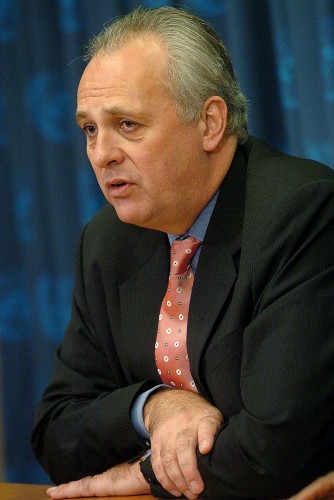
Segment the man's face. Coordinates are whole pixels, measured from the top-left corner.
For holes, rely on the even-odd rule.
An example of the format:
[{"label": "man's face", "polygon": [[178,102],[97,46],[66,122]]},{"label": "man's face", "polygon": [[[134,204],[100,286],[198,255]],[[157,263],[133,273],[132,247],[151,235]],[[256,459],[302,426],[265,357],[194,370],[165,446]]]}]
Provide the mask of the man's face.
[{"label": "man's face", "polygon": [[163,83],[167,69],[167,58],[163,47],[153,39],[147,40],[136,39],[122,48],[107,54],[95,56],[84,71],[78,90],[77,122],[87,135],[87,153],[101,188],[106,198],[114,207],[120,219],[124,222],[177,234],[184,232],[192,223],[213,194],[206,185],[209,175],[207,156],[203,148],[204,121],[200,120],[196,124],[182,123],[177,114],[173,100],[164,88]]}]

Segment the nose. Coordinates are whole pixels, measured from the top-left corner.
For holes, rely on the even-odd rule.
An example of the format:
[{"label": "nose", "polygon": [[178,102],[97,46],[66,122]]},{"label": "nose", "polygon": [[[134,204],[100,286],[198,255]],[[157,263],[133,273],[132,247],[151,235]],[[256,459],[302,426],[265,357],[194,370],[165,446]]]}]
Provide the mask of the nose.
[{"label": "nose", "polygon": [[87,153],[90,160],[93,165],[99,168],[110,168],[116,164],[123,163],[124,155],[120,147],[117,143],[114,138],[106,134],[101,135],[99,134],[96,139],[93,149],[88,149]]}]

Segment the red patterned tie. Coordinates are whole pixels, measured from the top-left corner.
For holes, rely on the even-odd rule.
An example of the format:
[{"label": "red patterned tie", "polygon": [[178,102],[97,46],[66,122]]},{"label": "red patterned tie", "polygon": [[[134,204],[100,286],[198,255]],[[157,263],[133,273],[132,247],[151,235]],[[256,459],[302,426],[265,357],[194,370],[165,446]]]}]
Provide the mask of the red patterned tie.
[{"label": "red patterned tie", "polygon": [[160,311],[157,335],[155,347],[155,358],[158,372],[163,382],[176,388],[181,388],[197,392],[196,386],[191,375],[187,351],[187,328],[188,314],[190,299],[194,278],[190,263],[202,241],[189,237],[183,240],[175,240],[171,247],[170,277],[168,287]]}]

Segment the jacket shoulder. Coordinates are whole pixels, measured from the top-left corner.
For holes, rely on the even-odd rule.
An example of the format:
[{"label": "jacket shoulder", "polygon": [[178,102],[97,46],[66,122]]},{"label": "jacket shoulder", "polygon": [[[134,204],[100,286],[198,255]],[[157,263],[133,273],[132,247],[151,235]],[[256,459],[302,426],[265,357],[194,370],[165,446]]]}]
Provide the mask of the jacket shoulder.
[{"label": "jacket shoulder", "polygon": [[114,208],[110,205],[106,203],[83,229],[79,243],[79,246],[86,262],[91,260],[102,262],[107,262],[109,267],[113,263],[128,261],[135,252],[138,255],[145,254],[149,255],[165,237],[164,233],[122,222],[118,217]]},{"label": "jacket shoulder", "polygon": [[285,188],[289,189],[289,186],[292,190],[299,186],[323,180],[334,182],[334,170],[327,166],[314,160],[293,156],[282,152],[266,144],[260,140],[252,137],[245,146],[249,157],[248,166],[248,176],[258,176],[274,185],[280,186],[285,184]]}]

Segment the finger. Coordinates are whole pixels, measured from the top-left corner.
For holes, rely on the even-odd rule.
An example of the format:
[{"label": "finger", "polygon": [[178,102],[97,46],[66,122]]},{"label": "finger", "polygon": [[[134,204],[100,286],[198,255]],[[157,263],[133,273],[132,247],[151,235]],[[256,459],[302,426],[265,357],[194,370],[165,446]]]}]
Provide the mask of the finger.
[{"label": "finger", "polygon": [[317,498],[320,498],[324,500],[334,498],[334,473],[330,473],[325,476],[320,477],[297,494],[290,499],[293,500],[313,500]]},{"label": "finger", "polygon": [[101,496],[111,494],[110,488],[111,487],[107,488],[105,482],[107,477],[103,474],[98,475],[86,477],[77,481],[74,481],[60,485],[57,487],[49,488],[46,493],[53,499],[60,499],[85,497],[96,496]]},{"label": "finger", "polygon": [[[178,456],[178,451],[181,451],[176,444],[175,450],[163,449],[160,454],[161,460],[162,465],[169,479],[177,488],[181,492],[189,499],[194,499],[198,496],[189,487],[188,482],[183,473],[179,460],[181,457],[181,464],[185,465],[185,470],[189,472],[191,468],[187,465],[190,464],[190,459],[189,459],[183,455]],[[194,474],[190,475],[190,480],[196,477]],[[195,469],[196,467],[196,459],[195,461]]]},{"label": "finger", "polygon": [[212,450],[215,438],[216,433],[219,428],[221,424],[220,420],[214,416],[208,416],[204,418],[199,422],[198,431],[198,444],[200,453],[205,454],[209,453]]},{"label": "finger", "polygon": [[178,497],[182,494],[191,500],[195,500],[197,498],[197,494],[193,493],[190,489],[186,481],[178,464],[175,453],[169,451],[159,452],[152,451],[151,464],[157,480],[162,486],[166,490],[173,495]]},{"label": "finger", "polygon": [[175,496],[181,496],[182,493],[175,485],[170,479],[168,475],[162,462],[160,449],[158,447],[157,449],[153,447],[153,443],[151,441],[151,447],[152,451],[151,456],[151,464],[155,475],[157,480],[165,490],[166,490],[170,493]]},{"label": "finger", "polygon": [[[197,459],[196,455],[197,439],[195,440],[192,433],[189,430],[179,431],[176,437],[176,453],[179,466],[182,476],[186,482],[188,487],[193,494],[198,495],[204,490],[204,483],[197,466]],[[179,483],[174,481],[177,487],[180,489]],[[168,470],[169,478],[171,476]]]},{"label": "finger", "polygon": [[64,499],[71,498],[88,497],[94,494],[92,491],[91,484],[92,477],[86,477],[80,480],[62,484],[56,487],[49,488],[46,493],[53,499]]}]

